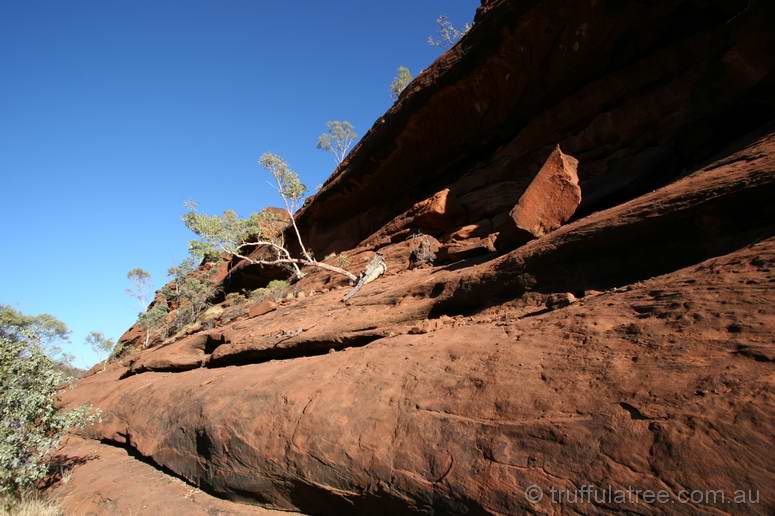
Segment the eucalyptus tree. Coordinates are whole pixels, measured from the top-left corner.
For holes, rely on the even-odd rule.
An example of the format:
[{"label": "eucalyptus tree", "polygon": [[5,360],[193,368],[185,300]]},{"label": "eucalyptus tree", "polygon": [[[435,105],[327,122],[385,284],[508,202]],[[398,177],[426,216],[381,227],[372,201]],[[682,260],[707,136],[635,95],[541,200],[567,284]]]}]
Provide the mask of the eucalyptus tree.
[{"label": "eucalyptus tree", "polygon": [[125,290],[127,294],[138,302],[142,311],[145,310],[149,302],[149,297],[152,290],[151,274],[140,268],[134,268],[127,273],[127,278],[130,280],[131,286]]},{"label": "eucalyptus tree", "polygon": [[127,273],[127,277],[130,281],[131,285],[126,291],[128,295],[137,301],[141,309],[138,319],[138,323],[145,334],[144,347],[148,347],[153,332],[162,326],[168,312],[166,305],[159,303],[155,303],[150,307],[148,307],[152,291],[152,282],[150,273],[140,268],[134,268]]},{"label": "eucalyptus tree", "polygon": [[0,304],[0,335],[9,338],[17,338],[23,334],[34,335],[36,341],[44,352],[54,359],[66,365],[71,363],[73,359],[72,355],[63,352],[62,345],[69,341],[70,331],[66,324],[52,315],[45,313],[34,315],[23,314],[9,305]]},{"label": "eucalyptus tree", "polygon": [[153,335],[161,330],[166,320],[166,317],[169,312],[167,305],[163,303],[156,302],[144,312],[139,315],[138,319],[138,323],[145,334],[144,347],[147,348]]},{"label": "eucalyptus tree", "polygon": [[[200,238],[190,243],[190,250],[197,254],[212,254],[224,252],[252,264],[265,265],[282,265],[290,268],[296,277],[302,277],[301,266],[312,266],[342,275],[355,282],[357,277],[345,269],[315,260],[304,244],[295,219],[295,213],[305,194],[306,188],[297,175],[280,156],[270,153],[263,153],[258,162],[270,175],[287,211],[302,257],[296,258],[292,256],[284,240],[284,232],[276,230],[277,216],[266,209],[247,218],[240,218],[234,210],[227,210],[220,216],[197,213],[195,204],[188,203],[189,210],[183,217],[184,225]],[[263,258],[249,256],[256,247],[269,251]]]},{"label": "eucalyptus tree", "polygon": [[401,93],[413,79],[411,72],[407,67],[399,66],[397,71],[397,75],[391,83],[390,88],[391,95],[394,100],[398,99]]},{"label": "eucalyptus tree", "polygon": [[344,160],[353,144],[357,139],[357,135],[352,125],[349,121],[327,121],[328,132],[322,134],[318,137],[317,148],[331,153],[339,164]]},{"label": "eucalyptus tree", "polygon": [[9,496],[17,500],[46,475],[52,454],[65,434],[74,427],[82,427],[97,419],[99,412],[85,406],[67,411],[62,410],[58,401],[59,390],[67,378],[59,365],[46,354],[42,345],[42,337],[29,327],[5,329],[0,334],[0,427],[0,494]]},{"label": "eucalyptus tree", "polygon": [[97,331],[92,331],[86,336],[85,341],[92,349],[94,351],[100,355],[107,353],[108,355],[103,363],[103,371],[108,363],[107,362],[115,348],[115,342],[111,339],[107,337],[102,333]]},{"label": "eucalyptus tree", "polygon": [[429,35],[427,40],[428,44],[434,47],[451,47],[461,39],[472,27],[472,23],[467,23],[463,26],[462,30],[453,25],[447,16],[441,15],[436,20],[438,27],[439,34],[437,39]]},{"label": "eucalyptus tree", "polygon": [[162,295],[176,306],[174,328],[177,329],[197,320],[199,316],[209,305],[209,301],[216,289],[212,280],[213,270],[198,270],[198,259],[194,256],[189,256],[179,264],[168,269],[168,276],[172,279],[161,291]]}]

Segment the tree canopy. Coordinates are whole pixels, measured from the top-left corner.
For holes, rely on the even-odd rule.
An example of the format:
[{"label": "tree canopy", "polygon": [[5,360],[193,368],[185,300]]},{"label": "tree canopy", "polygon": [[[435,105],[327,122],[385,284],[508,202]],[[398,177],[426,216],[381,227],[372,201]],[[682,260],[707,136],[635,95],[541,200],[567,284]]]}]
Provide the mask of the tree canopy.
[{"label": "tree canopy", "polygon": [[451,47],[461,39],[472,27],[472,23],[466,23],[462,30],[453,25],[447,16],[442,15],[437,18],[436,22],[438,26],[439,35],[439,39],[435,39],[433,36],[429,36],[427,40],[428,44],[435,47]]},{"label": "tree canopy", "polygon": [[339,164],[344,160],[353,144],[357,140],[357,135],[352,124],[348,121],[334,121],[327,122],[328,131],[320,135],[317,142],[317,148],[331,153]]},{"label": "tree canopy", "polygon": [[70,331],[64,323],[53,316],[49,314],[45,313],[37,315],[29,315],[23,314],[8,305],[0,304],[0,336],[10,337],[18,336],[24,331],[33,334],[39,339],[45,342],[51,343],[57,340],[65,340],[69,339]]},{"label": "tree canopy", "polygon": [[409,69],[403,66],[399,66],[397,73],[397,75],[392,82],[390,86],[391,95],[394,100],[397,100],[401,93],[408,85],[413,79],[412,75]]},{"label": "tree canopy", "polygon": [[151,274],[140,268],[134,268],[127,273],[127,277],[131,283],[131,287],[126,290],[127,294],[138,301],[142,309],[145,309],[149,301],[148,298],[152,289]]},{"label": "tree canopy", "polygon": [[[272,177],[276,188],[283,201],[302,254],[303,258],[294,258],[285,244],[283,231],[276,228],[277,216],[267,209],[241,219],[234,210],[225,210],[222,216],[198,213],[196,203],[187,203],[188,212],[183,215],[183,223],[199,238],[190,243],[189,248],[192,253],[202,255],[215,254],[223,252],[257,265],[279,265],[291,268],[297,278],[302,276],[300,265],[313,266],[344,275],[352,282],[356,279],[355,275],[339,267],[316,261],[305,247],[295,219],[295,213],[306,192],[306,188],[297,175],[280,156],[268,152],[261,155],[258,162]],[[246,249],[261,247],[270,251],[270,256],[259,258],[250,257]]]}]

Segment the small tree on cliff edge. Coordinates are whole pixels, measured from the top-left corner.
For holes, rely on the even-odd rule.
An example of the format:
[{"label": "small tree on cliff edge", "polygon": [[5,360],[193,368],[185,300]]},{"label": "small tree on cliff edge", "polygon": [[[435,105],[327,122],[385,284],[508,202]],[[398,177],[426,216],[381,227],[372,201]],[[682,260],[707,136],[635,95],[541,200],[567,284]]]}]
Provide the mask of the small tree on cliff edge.
[{"label": "small tree on cliff edge", "polygon": [[431,36],[427,37],[427,41],[430,46],[439,47],[451,47],[459,41],[472,27],[472,23],[466,23],[462,30],[461,30],[454,26],[446,16],[443,15],[438,17],[436,21],[438,26],[439,34],[439,38],[438,40]]},{"label": "small tree on cliff edge", "polygon": [[145,333],[145,342],[144,346],[148,347],[152,332],[160,327],[166,317],[168,310],[166,306],[156,303],[152,307],[147,308],[152,287],[151,274],[140,268],[135,268],[128,272],[127,277],[131,283],[131,287],[126,290],[127,294],[138,301],[141,311],[138,319],[138,323]]},{"label": "small tree on cliff edge", "polygon": [[413,78],[411,73],[408,68],[403,66],[399,66],[396,76],[390,86],[391,95],[394,100],[398,99],[402,91],[406,88]]},{"label": "small tree on cliff edge", "polygon": [[151,274],[140,268],[134,268],[127,273],[127,278],[130,280],[131,284],[130,288],[126,289],[126,293],[131,297],[136,300],[140,306],[141,311],[145,311],[149,302],[149,297],[152,286],[151,283]]},{"label": "small tree on cliff edge", "polygon": [[327,121],[328,132],[321,134],[318,139],[317,148],[331,153],[339,164],[342,162],[348,154],[350,148],[357,138],[357,135],[351,123],[347,121]]},{"label": "small tree on cliff edge", "polygon": [[[272,176],[278,192],[282,198],[303,258],[293,258],[284,243],[282,232],[278,235],[272,229],[272,223],[277,221],[267,210],[252,215],[246,219],[241,219],[233,210],[226,210],[222,216],[201,214],[196,211],[196,204],[188,203],[189,210],[183,217],[184,225],[199,237],[199,241],[192,241],[190,245],[191,251],[198,254],[211,254],[224,252],[247,261],[252,264],[265,265],[283,265],[289,267],[298,278],[302,276],[300,266],[312,266],[345,276],[351,281],[356,281],[357,277],[345,269],[317,261],[310,255],[303,242],[294,215],[306,191],[298,176],[283,159],[273,153],[264,153],[259,160],[259,164]],[[251,258],[245,250],[261,247],[270,251],[271,258],[259,259]]]},{"label": "small tree on cliff edge", "polygon": [[111,339],[107,337],[102,333],[97,331],[92,331],[86,336],[85,341],[92,349],[94,351],[100,355],[104,353],[108,353],[108,356],[103,363],[103,370],[106,368],[108,360],[115,347],[115,342]]},{"label": "small tree on cliff edge", "polygon": [[168,269],[168,275],[171,279],[168,285],[164,286],[160,292],[176,308],[174,319],[167,331],[177,331],[187,325],[194,322],[209,305],[209,301],[215,292],[216,288],[212,280],[214,269],[198,270],[199,260],[194,256],[189,256],[179,264]]}]

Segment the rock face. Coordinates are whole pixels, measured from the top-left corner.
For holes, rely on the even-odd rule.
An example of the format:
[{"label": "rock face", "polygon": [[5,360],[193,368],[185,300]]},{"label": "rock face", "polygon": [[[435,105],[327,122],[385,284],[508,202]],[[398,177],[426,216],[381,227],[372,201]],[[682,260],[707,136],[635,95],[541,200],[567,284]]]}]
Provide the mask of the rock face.
[{"label": "rock face", "polygon": [[516,205],[509,213],[517,228],[527,232],[534,237],[542,236],[566,223],[572,216],[581,202],[581,190],[578,183],[577,169],[578,161],[574,158],[563,153],[558,146],[551,154],[544,165],[522,195]]},{"label": "rock face", "polygon": [[775,91],[771,53],[775,40],[770,21],[775,17],[775,3],[743,0],[663,0],[645,3],[636,1],[501,0],[484,3],[469,34],[412,82],[395,105],[371,129],[301,213],[299,222],[307,243],[319,256],[354,248],[398,218],[412,219],[412,207],[448,188],[443,218],[435,218],[432,225],[413,225],[443,242],[462,227],[477,225],[473,238],[485,237],[511,225],[508,214],[555,145],[580,161],[578,176],[584,200],[580,210],[582,215],[626,201],[670,182],[696,168],[726,144],[775,117]]},{"label": "rock face", "polygon": [[[75,464],[68,481],[50,488],[70,514],[195,512],[247,514],[278,510],[317,514],[664,514],[775,514],[775,472],[771,461],[775,432],[775,135],[773,3],[739,1],[584,2],[484,1],[471,32],[412,83],[392,109],[380,119],[301,214],[301,226],[317,255],[359,273],[379,249],[388,270],[345,304],[346,281],[321,270],[311,272],[270,299],[248,301],[232,316],[213,319],[215,327],[129,353],[61,394],[65,405],[91,404],[102,409],[102,421],[71,438],[59,453]],[[509,230],[519,228],[527,236],[503,246]],[[632,494],[652,491],[659,502]]]},{"label": "rock face", "polygon": [[67,480],[56,486],[54,492],[67,514],[80,515],[109,514],[113,515],[148,514],[163,516],[177,516],[183,514],[194,516],[208,516],[216,514],[270,516],[289,515],[287,511],[277,511],[236,504],[213,497],[158,469],[139,460],[120,448],[108,447],[92,441],[72,436],[66,443],[66,448],[70,456],[61,458],[69,459]]}]

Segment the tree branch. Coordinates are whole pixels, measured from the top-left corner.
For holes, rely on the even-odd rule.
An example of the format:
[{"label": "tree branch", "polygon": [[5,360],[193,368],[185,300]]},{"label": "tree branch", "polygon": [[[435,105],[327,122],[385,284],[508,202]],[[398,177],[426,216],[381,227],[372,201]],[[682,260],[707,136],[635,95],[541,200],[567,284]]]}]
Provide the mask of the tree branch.
[{"label": "tree branch", "polygon": [[274,260],[256,260],[247,256],[243,255],[238,252],[231,251],[231,254],[237,257],[245,260],[254,265],[266,265],[289,264],[293,265],[299,271],[298,265],[310,266],[315,267],[345,276],[353,282],[357,281],[357,276],[342,268],[324,263],[311,260],[292,258],[278,258]]}]

